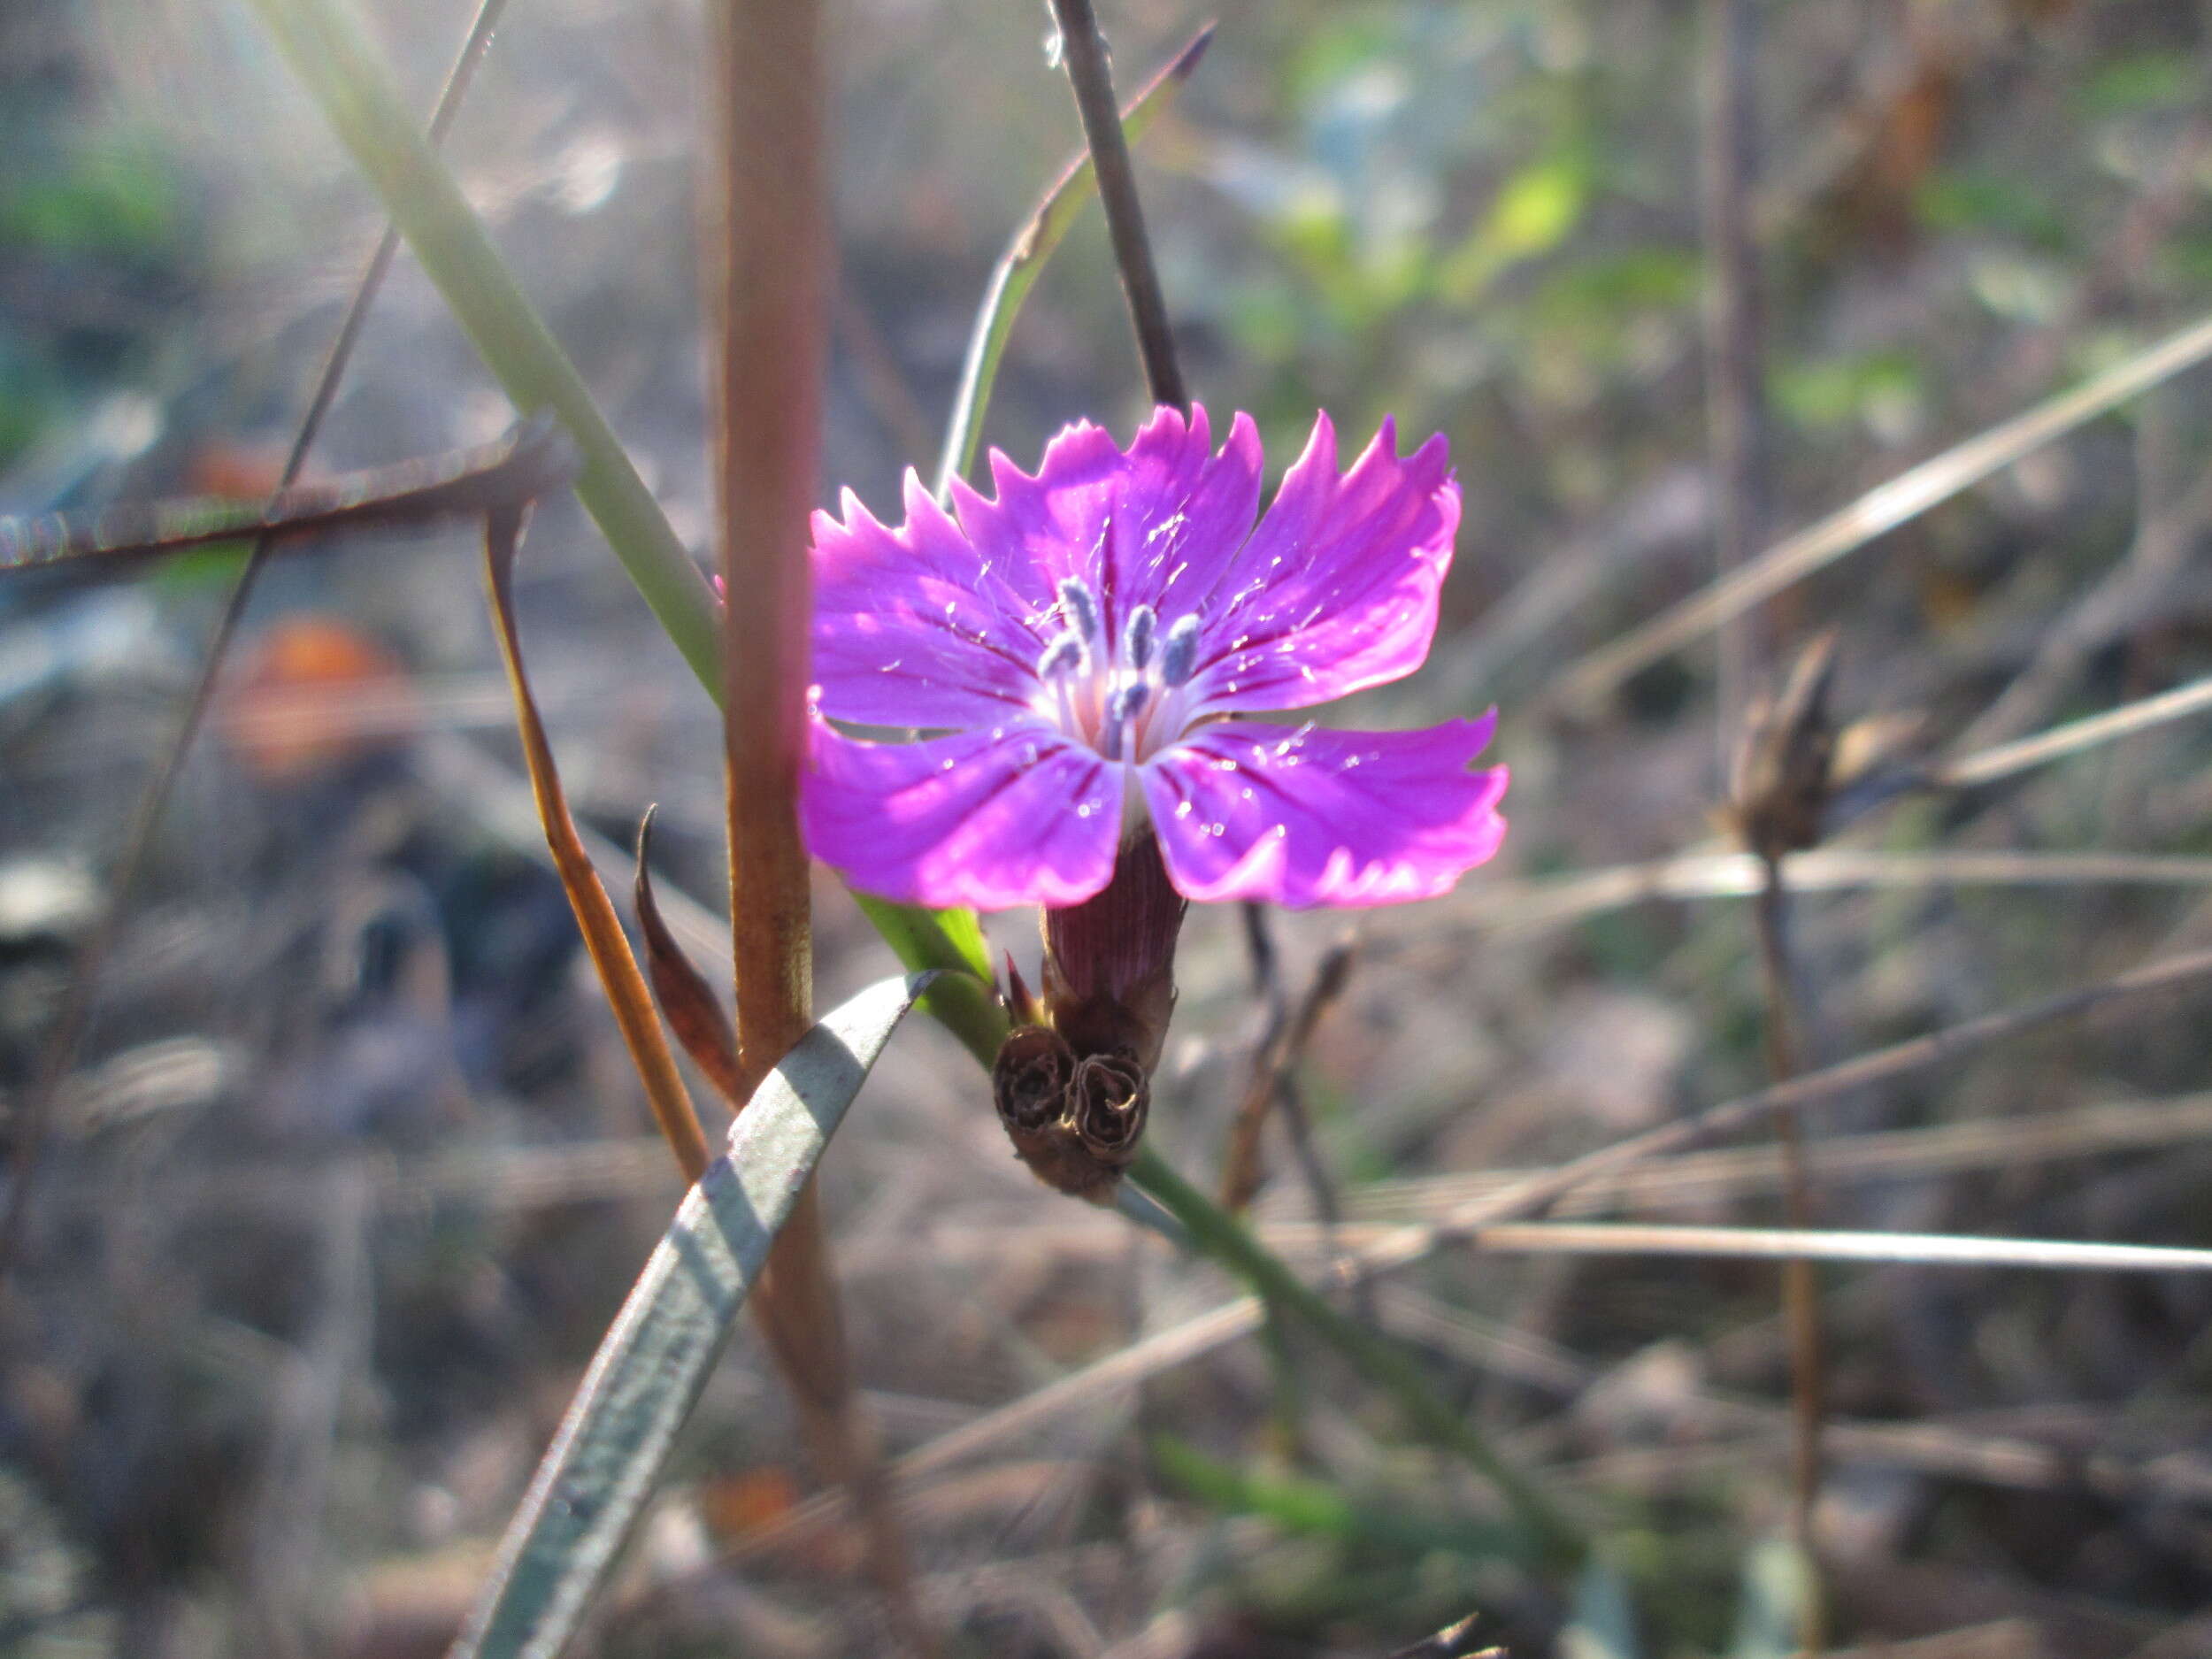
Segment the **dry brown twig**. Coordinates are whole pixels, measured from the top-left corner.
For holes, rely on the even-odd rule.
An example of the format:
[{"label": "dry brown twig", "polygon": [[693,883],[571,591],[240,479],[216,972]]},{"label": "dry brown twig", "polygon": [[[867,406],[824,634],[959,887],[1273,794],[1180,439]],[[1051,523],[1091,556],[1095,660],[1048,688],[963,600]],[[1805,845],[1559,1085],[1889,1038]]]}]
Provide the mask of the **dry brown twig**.
[{"label": "dry brown twig", "polygon": [[2177,457],[2161,454],[2170,439],[2170,419],[2146,418],[2137,438],[2139,516],[2135,533],[2123,557],[2052,624],[2039,630],[2033,652],[2005,688],[1956,740],[1956,748],[1966,754],[2013,740],[2047,717],[2094,654],[2152,618],[2212,518],[2212,464],[2204,467],[2194,480],[2179,487],[2167,474],[2175,470]]},{"label": "dry brown twig", "polygon": [[1232,1124],[1223,1161],[1219,1201],[1224,1208],[1240,1214],[1256,1198],[1264,1177],[1261,1149],[1262,1134],[1271,1110],[1280,1110],[1317,1214],[1326,1224],[1334,1219],[1338,1208],[1333,1187],[1317,1158],[1295,1076],[1320,1019],[1343,993],[1354,959],[1355,943],[1348,935],[1326,950],[1294,1011],[1278,992],[1270,999],[1271,1012]]},{"label": "dry brown twig", "polygon": [[[1784,1084],[1804,1071],[1806,1049],[1800,970],[1791,949],[1785,859],[1819,843],[1829,816],[1837,739],[1828,704],[1834,680],[1837,636],[1830,631],[1803,649],[1781,687],[1750,710],[1733,772],[1729,810],[1740,837],[1760,864],[1762,879],[1754,910],[1763,994],[1765,1045],[1770,1081]],[[1800,1643],[1816,1654],[1826,1644],[1813,1523],[1821,1480],[1821,1436],[1825,1390],[1817,1273],[1811,1260],[1800,1256],[1784,1261],[1782,1281],[1783,1314],[1789,1333],[1793,1415],[1791,1532],[1809,1578]],[[1812,1190],[1805,1163],[1801,1115],[1787,1106],[1773,1116],[1790,1228],[1802,1233],[1813,1225]]]}]

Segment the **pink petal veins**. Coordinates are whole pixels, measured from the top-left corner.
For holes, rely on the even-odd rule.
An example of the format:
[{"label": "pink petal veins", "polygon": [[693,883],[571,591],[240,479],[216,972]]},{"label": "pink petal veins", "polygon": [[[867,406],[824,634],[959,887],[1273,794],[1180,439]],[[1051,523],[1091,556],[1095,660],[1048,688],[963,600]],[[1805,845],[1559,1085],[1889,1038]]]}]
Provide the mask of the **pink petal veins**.
[{"label": "pink petal veins", "polygon": [[1395,425],[1388,420],[1349,470],[1339,475],[1335,432],[1325,413],[1255,533],[1227,562],[1204,609],[1203,641],[1191,693],[1194,702],[1213,710],[1259,710],[1309,706],[1404,677],[1425,661],[1437,626],[1439,594],[1450,563],[1461,503],[1440,434],[1403,460],[1395,452]]},{"label": "pink petal veins", "polygon": [[842,500],[843,521],[818,512],[814,519],[812,664],[822,710],[833,718],[872,725],[951,728],[1004,721],[1026,707],[1039,688],[1033,665],[1044,641],[1027,620],[1025,602],[986,569],[972,546],[910,472],[905,490],[906,525],[895,531],[876,521],[849,490]]},{"label": "pink petal veins", "polygon": [[842,735],[818,717],[811,727],[810,768],[802,794],[802,826],[810,852],[871,894],[934,908],[966,906],[985,910],[1074,904],[1097,892],[1110,879],[1121,829],[1125,770],[1033,723],[979,729],[910,743],[871,743]]},{"label": "pink petal veins", "polygon": [[1496,722],[1494,714],[1414,732],[1356,733],[1233,721],[1207,726],[1143,766],[1144,791],[1171,882],[1193,900],[1256,899],[1293,906],[1370,906],[1435,897],[1497,851],[1506,828],[1497,809],[1509,781],[1505,767],[1471,772],[1467,765],[1487,742]]}]

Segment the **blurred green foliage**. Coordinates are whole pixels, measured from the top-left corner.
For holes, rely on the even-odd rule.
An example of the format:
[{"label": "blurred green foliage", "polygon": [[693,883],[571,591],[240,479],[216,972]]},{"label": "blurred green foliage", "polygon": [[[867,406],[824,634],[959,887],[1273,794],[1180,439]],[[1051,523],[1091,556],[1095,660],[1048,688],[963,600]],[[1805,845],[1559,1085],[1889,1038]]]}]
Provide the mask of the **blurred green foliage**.
[{"label": "blurred green foliage", "polygon": [[128,262],[160,262],[173,253],[186,225],[182,181],[175,164],[149,135],[123,132],[99,135],[67,149],[41,167],[14,173],[0,184],[0,244],[12,251],[58,258],[94,257]]}]

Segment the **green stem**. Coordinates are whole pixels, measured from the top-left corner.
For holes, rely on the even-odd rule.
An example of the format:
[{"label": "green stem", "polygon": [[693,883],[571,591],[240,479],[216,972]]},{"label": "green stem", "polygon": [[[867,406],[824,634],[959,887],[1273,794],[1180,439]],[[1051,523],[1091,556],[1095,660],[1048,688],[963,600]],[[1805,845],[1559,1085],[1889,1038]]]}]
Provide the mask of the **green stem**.
[{"label": "green stem", "polygon": [[1271,1306],[1294,1316],[1355,1365],[1365,1376],[1391,1394],[1422,1437],[1457,1455],[1492,1482],[1547,1553],[1564,1562],[1580,1557],[1587,1547],[1582,1532],[1522,1475],[1505,1462],[1480,1432],[1434,1392],[1412,1356],[1400,1345],[1346,1316],[1252,1237],[1240,1223],[1181,1177],[1156,1148],[1141,1148],[1130,1176],[1185,1225],[1197,1248],[1245,1279]]},{"label": "green stem", "polygon": [[294,72],[383,201],[397,227],[511,400],[525,415],[550,408],[567,428],[584,457],[577,492],[669,636],[703,681],[716,687],[720,679],[716,605],[705,578],[673,532],[596,405],[581,377],[523,294],[451,176],[427,145],[399,97],[386,64],[342,6],[329,0],[253,0]]}]

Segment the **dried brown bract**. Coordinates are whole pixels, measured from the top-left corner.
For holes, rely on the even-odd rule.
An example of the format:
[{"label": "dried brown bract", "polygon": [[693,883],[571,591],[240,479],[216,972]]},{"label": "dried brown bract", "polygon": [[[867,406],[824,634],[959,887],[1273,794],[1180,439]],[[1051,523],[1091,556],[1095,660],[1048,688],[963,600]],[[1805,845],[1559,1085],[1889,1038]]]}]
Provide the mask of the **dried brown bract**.
[{"label": "dried brown bract", "polygon": [[1132,1056],[1095,1054],[1081,1061],[1068,1095],[1066,1122],[1084,1148],[1102,1164],[1118,1172],[1132,1161],[1144,1128],[1149,1103],[1149,1082]]},{"label": "dried brown bract", "polygon": [[1769,861],[1818,845],[1826,824],[1836,733],[1827,704],[1834,677],[1836,637],[1832,632],[1820,635],[1799,656],[1779,693],[1762,698],[1750,712],[1731,778],[1730,817],[1748,849]]}]

